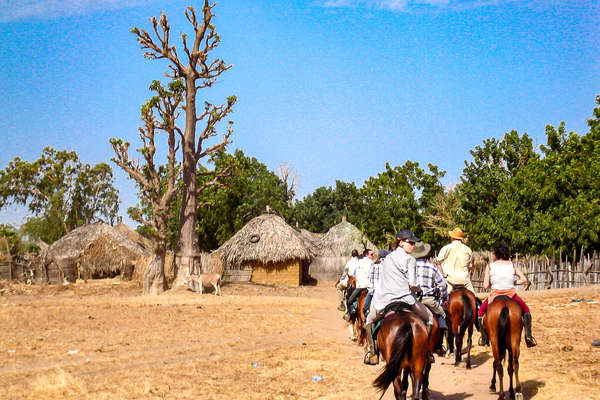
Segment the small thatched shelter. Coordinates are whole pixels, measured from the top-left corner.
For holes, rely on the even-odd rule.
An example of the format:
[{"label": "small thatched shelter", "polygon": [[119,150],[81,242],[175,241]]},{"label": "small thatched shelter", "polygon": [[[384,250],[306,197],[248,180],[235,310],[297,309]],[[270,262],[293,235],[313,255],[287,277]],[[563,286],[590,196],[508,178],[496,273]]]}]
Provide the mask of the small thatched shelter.
[{"label": "small thatched shelter", "polygon": [[102,222],[97,222],[92,224],[85,225],[75,229],[51,245],[48,250],[44,261],[45,279],[51,282],[61,282],[66,279],[72,283],[79,277],[84,278],[107,277],[122,274],[124,279],[130,279],[134,268],[143,268],[140,260],[149,259],[149,251],[131,240],[112,227]]},{"label": "small thatched shelter", "polygon": [[344,215],[342,222],[330,228],[317,244],[318,256],[311,263],[308,268],[309,275],[319,281],[336,281],[340,275],[347,261],[350,259],[352,250],[355,249],[360,253],[367,248],[371,249],[375,252],[378,251],[377,247],[356,227],[347,221]]},{"label": "small thatched shelter", "polygon": [[152,251],[153,247],[153,241],[143,236],[136,231],[132,228],[120,221],[117,225],[114,226],[114,229],[128,238],[132,241],[138,244],[143,247],[147,250]]},{"label": "small thatched shelter", "polygon": [[225,266],[225,281],[251,281],[256,283],[295,286],[300,285],[303,281],[303,262],[308,261],[312,258],[312,253],[303,238],[278,215],[271,213],[266,213],[251,220],[229,240],[220,247],[218,251]]}]

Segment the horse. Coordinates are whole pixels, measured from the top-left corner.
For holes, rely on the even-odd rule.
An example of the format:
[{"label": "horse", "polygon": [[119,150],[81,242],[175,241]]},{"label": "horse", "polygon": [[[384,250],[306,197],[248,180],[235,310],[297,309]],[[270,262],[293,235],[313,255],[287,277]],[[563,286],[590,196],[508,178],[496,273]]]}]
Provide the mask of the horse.
[{"label": "horse", "polygon": [[488,306],[486,314],[483,321],[483,327],[488,335],[492,348],[494,358],[493,367],[493,376],[490,387],[491,390],[496,391],[496,373],[498,374],[499,382],[499,400],[505,399],[503,388],[503,368],[502,363],[505,357],[508,351],[508,365],[507,369],[510,381],[509,394],[511,399],[515,399],[515,389],[513,389],[513,371],[516,381],[516,394],[518,399],[522,399],[521,386],[518,373],[519,365],[520,344],[522,327],[522,310],[519,304],[512,300],[504,296],[500,296]]},{"label": "horse", "polygon": [[433,334],[436,332],[439,337],[439,332],[435,321],[431,336],[428,341],[427,329],[423,320],[410,311],[410,306],[404,303],[395,303],[387,307],[391,311],[386,314],[377,335],[377,342],[379,350],[386,362],[386,366],[380,375],[374,380],[373,385],[384,393],[387,388],[393,383],[395,399],[406,399],[409,374],[412,379],[412,385],[413,399],[426,400],[428,396],[429,373],[431,366],[428,360],[428,351],[432,350],[438,337]]},{"label": "horse", "polygon": [[448,324],[447,336],[448,354],[455,352],[455,365],[458,365],[462,358],[462,349],[464,336],[467,332],[467,353],[466,368],[471,370],[471,358],[470,353],[472,345],[472,340],[473,328],[476,318],[477,305],[475,295],[469,290],[463,287],[459,287],[451,292],[449,297],[447,318]]},{"label": "horse", "polygon": [[[357,308],[355,314],[349,319],[349,327],[351,331],[351,338],[356,341],[361,346],[366,345],[367,341],[365,325],[366,317],[363,310],[367,292],[366,290],[358,296],[356,300],[357,304]],[[356,285],[356,280],[354,276],[350,276],[348,282],[348,287],[346,290],[346,294],[345,299],[348,300]]]}]

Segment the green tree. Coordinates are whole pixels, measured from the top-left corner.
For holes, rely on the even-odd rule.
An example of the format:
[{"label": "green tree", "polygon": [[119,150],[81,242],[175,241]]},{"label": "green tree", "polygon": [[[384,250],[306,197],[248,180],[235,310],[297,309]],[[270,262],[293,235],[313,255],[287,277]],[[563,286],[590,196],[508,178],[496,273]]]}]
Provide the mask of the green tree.
[{"label": "green tree", "polygon": [[[66,150],[58,151],[46,146],[40,158],[32,163],[17,157],[10,162],[7,168],[0,171],[0,209],[9,204],[18,204],[26,206],[36,219],[41,219],[42,224],[56,224],[53,228],[47,227],[44,240],[51,243],[78,226],[103,218],[110,223],[115,222],[118,211],[118,191],[114,188],[112,170],[106,163],[100,163],[93,166],[82,163],[75,152]],[[31,223],[29,234],[36,233],[32,229],[37,224]]]},{"label": "green tree", "polygon": [[433,232],[424,230],[424,216],[432,212],[435,195],[444,191],[439,179],[443,177],[445,173],[432,164],[428,165],[429,172],[424,171],[417,162],[407,161],[404,165],[392,167],[386,163],[386,170],[375,177],[371,177],[366,181],[361,189],[363,196],[365,225],[361,228],[371,240],[380,247],[385,246],[395,235],[398,230],[406,228],[411,229],[424,240],[435,245],[436,241]]}]

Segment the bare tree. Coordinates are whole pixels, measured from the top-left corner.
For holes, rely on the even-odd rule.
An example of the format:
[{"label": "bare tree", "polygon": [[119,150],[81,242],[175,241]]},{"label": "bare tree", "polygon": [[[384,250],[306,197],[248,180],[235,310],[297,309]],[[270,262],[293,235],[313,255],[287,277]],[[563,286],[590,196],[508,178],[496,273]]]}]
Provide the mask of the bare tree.
[{"label": "bare tree", "polygon": [[286,192],[287,202],[290,207],[292,202],[295,197],[298,186],[299,178],[297,171],[293,171],[288,162],[284,163],[281,163],[278,169],[278,175],[285,185],[287,193]]},{"label": "bare tree", "polygon": [[[153,250],[154,256],[143,277],[143,293],[148,294],[157,294],[163,292],[166,288],[164,276],[164,266],[166,251],[167,227],[169,216],[169,207],[177,192],[176,183],[179,173],[177,166],[176,157],[179,147],[176,140],[177,130],[175,122],[180,113],[179,109],[183,99],[184,87],[180,79],[170,83],[167,90],[158,81],[154,81],[150,88],[158,93],[142,106],[141,116],[144,126],[139,128],[139,134],[144,146],[138,150],[142,155],[145,161],[144,165],[130,159],[128,152],[130,143],[114,138],[109,141],[117,157],[110,159],[120,167],[136,182],[144,199],[152,208],[151,219],[147,221],[141,213],[136,213],[133,217],[137,222],[151,227],[154,246]],[[166,132],[168,147],[166,166],[159,166],[155,163],[156,145],[156,135],[160,132]],[[160,121],[155,118],[155,112],[160,116]]]},{"label": "bare tree", "polygon": [[450,187],[443,193],[438,193],[433,200],[434,213],[425,216],[425,225],[428,229],[432,229],[437,234],[443,237],[447,236],[447,231],[457,226],[457,218],[461,208],[461,202],[455,187]]},{"label": "bare tree", "polygon": [[[202,18],[198,21],[194,7],[188,7],[184,13],[195,32],[190,43],[186,34],[181,33],[181,40],[186,62],[182,61],[175,46],[170,42],[170,27],[166,16],[163,12],[158,20],[154,17],[150,19],[153,26],[154,38],[146,31],[136,28],[132,30],[141,46],[145,51],[144,56],[150,60],[167,59],[170,72],[166,75],[174,80],[181,79],[184,85],[185,97],[182,107],[185,114],[185,127],[183,132],[177,128],[182,144],[182,176],[183,180],[182,197],[177,244],[177,258],[174,286],[183,284],[183,277],[180,271],[193,269],[199,260],[198,236],[196,232],[198,197],[199,192],[217,183],[228,173],[228,169],[205,173],[214,177],[199,187],[197,181],[197,167],[199,160],[215,152],[224,151],[230,142],[233,122],[228,121],[228,127],[220,142],[208,146],[205,141],[217,135],[216,125],[231,112],[236,100],[236,96],[229,96],[225,105],[214,105],[208,102],[204,102],[204,108],[200,113],[197,109],[196,98],[198,90],[212,86],[220,75],[232,66],[219,59],[209,59],[209,53],[218,46],[220,39],[212,22],[214,15],[212,11],[215,5],[205,0],[202,10]],[[197,133],[198,122],[203,122],[203,128]]]}]

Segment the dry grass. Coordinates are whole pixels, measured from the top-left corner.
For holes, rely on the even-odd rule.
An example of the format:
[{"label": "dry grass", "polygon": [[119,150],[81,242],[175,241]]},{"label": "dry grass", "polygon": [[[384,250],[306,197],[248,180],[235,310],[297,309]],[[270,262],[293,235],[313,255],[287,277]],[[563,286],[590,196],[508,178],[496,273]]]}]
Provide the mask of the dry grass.
[{"label": "dry grass", "polygon": [[[342,399],[377,398],[370,384],[379,370],[362,365],[362,350],[347,339],[340,316],[335,310],[335,294],[332,287],[282,288],[253,285],[225,285],[222,297],[176,289],[157,297],[141,296],[135,283],[104,280],[59,287],[22,286],[22,290],[13,289],[0,298],[0,387],[7,399],[232,399]],[[570,302],[574,297],[600,301],[600,286],[578,292],[562,290],[524,295],[534,315],[534,332],[540,345],[532,350],[522,346],[521,372],[526,398],[543,399],[573,398],[592,399],[600,389],[598,381],[599,350],[589,344],[600,335],[599,304]],[[468,378],[481,375],[486,387],[492,372],[487,350],[474,346],[474,358],[487,361],[470,372],[459,370],[447,382],[433,381],[434,389],[439,390],[452,380],[462,385],[460,392],[473,393]],[[323,381],[313,382],[314,376],[323,376]],[[446,368],[440,362],[433,369]]]}]

